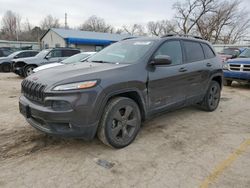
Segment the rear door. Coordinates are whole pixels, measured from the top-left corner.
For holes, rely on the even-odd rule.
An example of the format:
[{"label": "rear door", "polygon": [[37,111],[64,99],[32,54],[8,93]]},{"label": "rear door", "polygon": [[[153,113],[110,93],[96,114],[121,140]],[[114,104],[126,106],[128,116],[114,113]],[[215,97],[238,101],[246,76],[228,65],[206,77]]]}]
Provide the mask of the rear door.
[{"label": "rear door", "polygon": [[186,90],[185,92],[187,101],[188,102],[192,103],[199,100],[204,95],[207,84],[207,82],[209,78],[209,74],[210,72],[207,66],[207,62],[206,62],[204,53],[200,42],[188,40],[182,40],[185,53],[185,65],[187,77],[186,83],[187,81]]},{"label": "rear door", "polygon": [[185,84],[186,76],[182,69],[183,67],[183,56],[181,44],[180,40],[169,40],[164,42],[154,54],[153,57],[157,55],[167,55],[171,57],[172,63],[171,65],[159,66],[153,66],[149,65],[148,82],[149,109],[152,111],[156,111],[158,110],[165,109],[174,105],[183,105],[185,98]]}]

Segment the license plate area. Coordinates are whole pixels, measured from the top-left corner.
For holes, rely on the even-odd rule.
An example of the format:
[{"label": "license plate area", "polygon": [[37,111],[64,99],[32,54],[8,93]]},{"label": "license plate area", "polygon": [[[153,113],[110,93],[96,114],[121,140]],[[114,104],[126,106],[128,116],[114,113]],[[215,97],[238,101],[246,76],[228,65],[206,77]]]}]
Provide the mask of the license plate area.
[{"label": "license plate area", "polygon": [[31,117],[30,108],[29,106],[21,103],[19,103],[19,108],[20,112],[24,117],[29,118]]}]

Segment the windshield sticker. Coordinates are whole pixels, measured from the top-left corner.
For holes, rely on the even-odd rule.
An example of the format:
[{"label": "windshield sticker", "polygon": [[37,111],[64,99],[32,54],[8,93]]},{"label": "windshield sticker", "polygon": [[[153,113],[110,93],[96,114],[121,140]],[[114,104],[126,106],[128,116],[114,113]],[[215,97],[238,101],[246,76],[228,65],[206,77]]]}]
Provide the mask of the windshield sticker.
[{"label": "windshield sticker", "polygon": [[136,42],[132,45],[148,45],[152,43],[149,41],[145,41],[147,42]]}]

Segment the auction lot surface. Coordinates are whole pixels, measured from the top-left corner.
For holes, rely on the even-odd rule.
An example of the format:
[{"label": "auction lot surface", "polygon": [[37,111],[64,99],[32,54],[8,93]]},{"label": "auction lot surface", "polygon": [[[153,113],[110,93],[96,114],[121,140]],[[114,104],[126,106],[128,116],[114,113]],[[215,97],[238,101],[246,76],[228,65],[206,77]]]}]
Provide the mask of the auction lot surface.
[{"label": "auction lot surface", "polygon": [[20,84],[22,80],[13,74],[5,74],[1,73],[0,79],[0,187],[118,187],[160,187],[169,188],[181,187],[185,188],[208,187],[226,188],[231,187],[250,187],[250,86],[233,84],[233,87],[224,87],[220,106],[215,112],[207,113],[191,107],[164,114],[145,123],[135,141],[129,146],[123,149],[117,150],[109,148],[96,139],[90,142],[79,140],[48,137],[32,128],[18,112],[18,98],[20,94]]}]

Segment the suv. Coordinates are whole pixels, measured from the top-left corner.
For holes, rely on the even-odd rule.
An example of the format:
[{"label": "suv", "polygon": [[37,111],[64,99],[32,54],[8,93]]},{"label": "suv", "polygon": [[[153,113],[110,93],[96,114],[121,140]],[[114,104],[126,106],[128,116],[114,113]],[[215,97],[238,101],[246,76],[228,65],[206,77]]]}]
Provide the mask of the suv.
[{"label": "suv", "polygon": [[12,53],[14,52],[4,47],[3,47],[1,48],[0,49],[0,57],[5,57],[11,54]]},{"label": "suv", "polygon": [[224,77],[224,85],[229,86],[231,86],[233,81],[243,82],[247,82],[250,83],[250,48],[246,48],[239,56],[239,58],[233,59],[231,59],[224,63],[223,67]]},{"label": "suv", "polygon": [[130,144],[135,138],[141,126],[141,122],[163,111],[170,110],[194,104],[198,104],[203,109],[207,111],[214,111],[217,107],[219,103],[223,76],[222,68],[222,64],[209,43],[204,40],[195,38],[176,35],[171,35],[161,38],[144,38],[124,40],[111,45],[89,58],[87,62],[83,63],[54,67],[45,71],[38,72],[26,78],[22,83],[22,95],[19,101],[20,112],[25,116],[27,121],[35,128],[48,134],[91,139],[97,134],[98,138],[105,144],[117,148],[121,148]]},{"label": "suv", "polygon": [[58,62],[63,60],[68,57],[74,55],[81,52],[77,49],[65,48],[54,48],[52,49],[48,49],[44,50],[39,53],[34,57],[26,58],[21,58],[13,60],[12,65],[13,72],[17,74],[22,77],[26,77],[32,74],[33,73],[33,69],[37,67],[45,64]]},{"label": "suv", "polygon": [[0,72],[10,72],[11,70],[11,61],[14,59],[20,58],[31,57],[36,56],[34,55],[38,54],[38,51],[32,50],[25,50],[23,51],[18,51],[11,54],[9,56],[0,58]]}]

